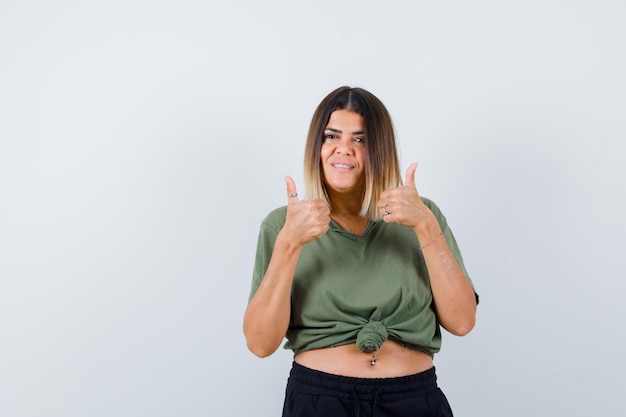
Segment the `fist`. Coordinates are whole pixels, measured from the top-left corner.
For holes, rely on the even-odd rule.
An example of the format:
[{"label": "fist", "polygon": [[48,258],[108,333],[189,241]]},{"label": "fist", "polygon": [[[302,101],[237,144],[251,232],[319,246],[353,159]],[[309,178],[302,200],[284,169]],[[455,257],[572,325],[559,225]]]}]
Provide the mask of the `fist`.
[{"label": "fist", "polygon": [[330,210],[324,200],[320,199],[304,201],[299,200],[295,183],[290,176],[285,177],[288,201],[287,204],[287,218],[283,230],[289,234],[291,240],[304,244],[322,236],[328,231],[330,220]]}]

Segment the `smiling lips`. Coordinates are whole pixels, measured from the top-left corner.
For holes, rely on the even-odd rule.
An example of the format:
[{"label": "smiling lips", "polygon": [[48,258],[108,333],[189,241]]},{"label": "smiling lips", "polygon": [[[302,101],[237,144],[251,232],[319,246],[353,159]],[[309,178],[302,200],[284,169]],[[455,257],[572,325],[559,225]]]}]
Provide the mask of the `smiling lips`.
[{"label": "smiling lips", "polygon": [[331,166],[337,169],[344,170],[350,170],[354,168],[355,167],[351,164],[350,164],[343,162],[334,162],[330,164],[332,165]]}]

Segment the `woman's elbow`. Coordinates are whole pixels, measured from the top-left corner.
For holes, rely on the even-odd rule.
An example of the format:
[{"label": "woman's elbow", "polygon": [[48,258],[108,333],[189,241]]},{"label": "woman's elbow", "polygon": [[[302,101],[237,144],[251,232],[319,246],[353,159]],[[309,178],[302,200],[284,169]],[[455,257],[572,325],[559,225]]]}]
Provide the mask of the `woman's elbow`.
[{"label": "woman's elbow", "polygon": [[278,346],[270,346],[264,343],[259,343],[253,342],[247,339],[247,346],[251,353],[260,358],[265,358],[271,355],[277,350]]},{"label": "woman's elbow", "polygon": [[278,349],[280,342],[277,344],[268,340],[262,333],[253,330],[251,325],[244,321],[243,331],[246,341],[247,348],[256,356],[260,358],[264,358],[270,356]]},{"label": "woman's elbow", "polygon": [[460,326],[449,331],[450,333],[456,336],[462,337],[465,336],[471,332],[474,326]]},{"label": "woman's elbow", "polygon": [[443,327],[450,333],[456,336],[460,337],[465,336],[471,332],[475,326],[475,316],[473,315],[455,323],[450,323],[446,325],[442,324]]}]

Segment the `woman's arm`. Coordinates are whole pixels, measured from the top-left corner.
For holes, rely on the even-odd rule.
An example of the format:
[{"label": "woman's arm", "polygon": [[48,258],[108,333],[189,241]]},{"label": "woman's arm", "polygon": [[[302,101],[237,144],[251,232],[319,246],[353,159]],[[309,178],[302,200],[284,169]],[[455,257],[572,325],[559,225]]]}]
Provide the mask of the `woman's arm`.
[{"label": "woman's arm", "polygon": [[259,357],[266,357],[270,355],[278,348],[286,333],[290,318],[290,303],[292,282],[302,245],[291,239],[288,232],[283,228],[277,237],[270,262],[261,284],[248,305],[244,315],[243,328],[249,350]]},{"label": "woman's arm", "polygon": [[437,318],[442,326],[449,332],[458,336],[463,336],[469,333],[475,325],[476,303],[476,297],[473,289],[449,248],[436,220],[433,215],[434,223],[424,227],[420,231],[416,231],[429,274]]},{"label": "woman's arm", "polygon": [[429,208],[424,204],[417,191],[414,178],[415,170],[418,164],[413,164],[407,169],[405,186],[386,191],[381,196],[378,205],[383,213],[388,213],[383,216],[384,222],[396,222],[412,228],[415,232],[428,269],[437,317],[441,325],[452,334],[462,336],[470,332],[475,325],[476,301],[474,290],[464,274],[447,244],[437,219]]},{"label": "woman's arm", "polygon": [[288,329],[291,311],[291,288],[299,257],[304,244],[325,234],[329,227],[330,217],[330,212],[324,200],[298,201],[295,184],[291,178],[286,177],[288,198],[287,215],[284,226],[278,234],[267,270],[259,287],[250,301],[244,314],[243,329],[249,351],[260,357],[266,357],[272,354],[280,345]]}]

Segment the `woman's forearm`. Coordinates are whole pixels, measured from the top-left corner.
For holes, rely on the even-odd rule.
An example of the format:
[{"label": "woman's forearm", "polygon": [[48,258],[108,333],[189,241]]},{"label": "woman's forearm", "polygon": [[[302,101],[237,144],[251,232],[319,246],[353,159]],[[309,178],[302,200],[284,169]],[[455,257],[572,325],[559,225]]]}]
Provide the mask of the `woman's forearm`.
[{"label": "woman's forearm", "polygon": [[462,336],[470,332],[475,324],[476,304],[475,293],[450,250],[441,230],[437,228],[429,233],[422,233],[422,238],[418,233],[418,240],[420,240],[420,249],[424,257],[430,277],[430,281],[437,317],[440,323],[446,330],[455,335]]},{"label": "woman's forearm", "polygon": [[291,309],[290,303],[293,278],[302,246],[279,233],[268,268],[259,288],[249,303],[244,316],[243,328],[248,348],[256,355],[260,357],[267,357],[277,350],[285,336],[289,325]]}]

